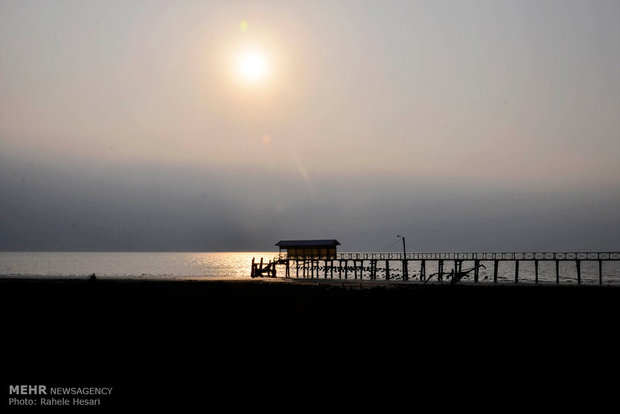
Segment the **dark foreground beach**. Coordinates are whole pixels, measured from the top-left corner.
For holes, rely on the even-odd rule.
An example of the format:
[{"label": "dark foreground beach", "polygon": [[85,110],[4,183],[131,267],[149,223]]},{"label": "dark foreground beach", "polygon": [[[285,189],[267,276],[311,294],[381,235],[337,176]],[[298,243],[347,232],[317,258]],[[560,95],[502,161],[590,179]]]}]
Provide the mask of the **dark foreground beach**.
[{"label": "dark foreground beach", "polygon": [[224,401],[228,409],[259,408],[324,406],[326,400],[348,407],[388,406],[402,400],[421,402],[430,395],[451,395],[464,390],[471,396],[535,392],[559,385],[580,390],[592,385],[604,387],[606,374],[618,368],[617,330],[620,311],[620,286],[433,285],[285,280],[76,280],[48,278],[31,279],[0,278],[3,372],[6,388],[11,384],[38,384],[115,387],[113,395],[102,400],[106,408],[132,407],[137,408],[188,405],[214,408]]}]

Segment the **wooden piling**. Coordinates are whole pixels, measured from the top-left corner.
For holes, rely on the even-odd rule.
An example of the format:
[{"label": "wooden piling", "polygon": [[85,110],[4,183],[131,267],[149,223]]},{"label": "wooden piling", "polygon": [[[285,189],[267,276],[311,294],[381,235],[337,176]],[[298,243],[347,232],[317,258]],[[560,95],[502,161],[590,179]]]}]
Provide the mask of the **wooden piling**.
[{"label": "wooden piling", "polygon": [[386,260],[386,280],[390,280],[390,273],[389,264],[389,260]]},{"label": "wooden piling", "polygon": [[442,259],[438,260],[438,281],[442,281],[443,279],[443,273],[444,261],[445,260]]},{"label": "wooden piling", "polygon": [[599,259],[598,262],[598,266],[599,280],[599,284],[601,285],[603,284],[602,273],[602,260]]},{"label": "wooden piling", "polygon": [[559,279],[559,260],[556,260],[555,263],[556,280],[556,284],[559,284],[560,280]]},{"label": "wooden piling", "polygon": [[538,273],[539,265],[539,261],[537,260],[534,261],[535,269],[535,283],[538,284],[539,280],[539,271]]},{"label": "wooden piling", "polygon": [[494,260],[494,271],[493,282],[496,283],[497,283],[498,275],[498,270],[499,260]]},{"label": "wooden piling", "polygon": [[422,260],[420,264],[420,279],[421,281],[425,281],[426,279],[425,260]]},{"label": "wooden piling", "polygon": [[577,276],[577,283],[580,284],[581,284],[581,260],[576,260]]},{"label": "wooden piling", "polygon": [[479,265],[480,261],[479,260],[475,260],[474,263],[474,281],[475,283],[479,281]]},{"label": "wooden piling", "polygon": [[516,260],[515,263],[515,283],[518,283],[519,271],[519,266],[520,260]]}]

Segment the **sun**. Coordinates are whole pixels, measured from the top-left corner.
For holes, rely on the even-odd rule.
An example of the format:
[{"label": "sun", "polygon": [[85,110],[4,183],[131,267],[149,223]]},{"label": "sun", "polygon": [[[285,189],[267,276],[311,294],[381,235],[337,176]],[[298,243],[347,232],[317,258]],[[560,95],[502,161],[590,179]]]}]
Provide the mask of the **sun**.
[{"label": "sun", "polygon": [[238,73],[240,77],[248,81],[255,82],[261,81],[267,76],[269,69],[268,61],[265,55],[258,51],[250,51],[242,54],[238,59],[237,66]]}]

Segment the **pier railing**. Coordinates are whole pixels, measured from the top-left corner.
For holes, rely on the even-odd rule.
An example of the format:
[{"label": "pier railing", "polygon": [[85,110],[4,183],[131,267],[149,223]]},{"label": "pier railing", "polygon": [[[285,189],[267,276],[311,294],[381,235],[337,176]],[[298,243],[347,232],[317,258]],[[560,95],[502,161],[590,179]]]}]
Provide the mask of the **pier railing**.
[{"label": "pier railing", "polygon": [[286,253],[282,252],[277,258],[281,260],[291,259],[308,260],[312,259],[317,260],[469,260],[473,261],[514,260],[538,260],[543,261],[547,260],[572,261],[578,260],[591,261],[603,260],[610,261],[620,261],[620,252],[485,252],[468,253],[462,252],[443,253],[421,252],[404,253],[384,252],[347,252],[339,253],[334,257],[331,256],[327,257],[322,256],[310,257],[287,257]]},{"label": "pier railing", "polygon": [[568,260],[572,261],[577,260],[620,260],[620,252],[508,252],[462,253],[457,252],[449,253],[430,253],[416,252],[404,254],[402,253],[370,253],[346,252],[337,254],[337,259],[344,260],[371,260],[375,259],[380,260],[482,260]]}]

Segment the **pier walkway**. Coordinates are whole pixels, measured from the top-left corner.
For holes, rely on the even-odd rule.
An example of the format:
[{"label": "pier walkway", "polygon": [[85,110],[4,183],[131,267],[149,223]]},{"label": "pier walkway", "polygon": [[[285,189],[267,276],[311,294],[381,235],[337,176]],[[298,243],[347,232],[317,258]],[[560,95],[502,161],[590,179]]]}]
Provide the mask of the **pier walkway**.
[{"label": "pier walkway", "polygon": [[456,283],[464,279],[474,282],[488,281],[493,283],[529,281],[533,283],[546,282],[557,283],[620,284],[620,252],[524,252],[424,253],[419,252],[405,253],[346,252],[327,257],[288,256],[283,252],[266,262],[262,257],[259,264],[253,259],[251,277],[275,277],[279,273],[286,277],[305,278],[324,278],[415,281],[426,283],[430,281]]}]

